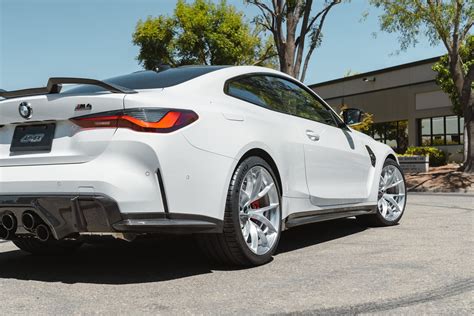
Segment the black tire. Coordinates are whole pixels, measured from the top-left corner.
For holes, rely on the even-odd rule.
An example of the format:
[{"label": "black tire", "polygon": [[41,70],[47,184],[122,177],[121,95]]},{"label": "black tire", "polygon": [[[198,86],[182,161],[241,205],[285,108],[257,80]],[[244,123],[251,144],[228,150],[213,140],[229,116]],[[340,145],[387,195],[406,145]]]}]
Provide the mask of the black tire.
[{"label": "black tire", "polygon": [[[405,187],[405,199],[402,212],[399,217],[392,221],[385,219],[380,213],[378,209],[376,213],[368,215],[357,216],[358,221],[362,224],[366,226],[373,227],[381,227],[392,226],[398,224],[402,217],[405,211],[407,198],[406,197],[406,184]],[[405,178],[403,172],[397,162],[392,159],[388,158],[385,162],[383,167],[388,166],[386,165],[391,165],[395,167],[400,171],[402,176],[405,183]]]},{"label": "black tire", "polygon": [[279,217],[281,221],[281,190],[274,172],[270,166],[266,161],[259,157],[252,156],[247,158],[239,164],[234,173],[228,191],[225,209],[223,233],[219,234],[204,234],[197,236],[198,243],[205,254],[215,262],[225,265],[241,266],[248,267],[261,265],[267,263],[272,260],[272,257],[277,247],[281,233],[281,224],[279,227],[277,239],[271,249],[266,253],[262,255],[257,255],[250,250],[245,241],[241,231],[239,216],[239,197],[241,185],[248,170],[256,166],[260,166],[266,169],[270,173],[277,188],[280,207],[279,209],[280,215]]},{"label": "black tire", "polygon": [[76,251],[82,244],[82,243],[75,241],[66,241],[62,240],[60,241],[54,240],[43,242],[33,238],[25,238],[23,239],[17,239],[12,241],[18,248],[24,251],[34,255],[43,256],[53,256],[68,255]]}]

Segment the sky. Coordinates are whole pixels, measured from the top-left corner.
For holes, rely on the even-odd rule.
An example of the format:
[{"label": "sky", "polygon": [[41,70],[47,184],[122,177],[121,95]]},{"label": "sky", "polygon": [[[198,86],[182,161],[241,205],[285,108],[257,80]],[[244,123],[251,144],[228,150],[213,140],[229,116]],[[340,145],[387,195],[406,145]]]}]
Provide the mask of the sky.
[{"label": "sky", "polygon": [[[177,0],[0,0],[0,88],[7,90],[44,86],[48,78],[53,76],[84,77],[102,79],[136,71],[142,69],[136,59],[139,49],[131,43],[131,37],[138,20],[162,14],[172,14]],[[323,30],[324,36],[322,45],[313,54],[305,84],[311,84],[340,78],[349,70],[360,73],[442,55],[446,52],[441,45],[431,47],[426,39],[421,39],[418,45],[398,54],[399,46],[396,34],[388,34],[379,31],[378,17],[379,11],[369,5],[366,0],[353,0],[349,3],[336,6],[328,16]],[[243,0],[227,0],[244,13],[249,22],[258,12],[254,7],[245,5]],[[362,14],[368,10],[370,15],[362,22]],[[322,0],[318,0],[313,8],[317,9]]]}]

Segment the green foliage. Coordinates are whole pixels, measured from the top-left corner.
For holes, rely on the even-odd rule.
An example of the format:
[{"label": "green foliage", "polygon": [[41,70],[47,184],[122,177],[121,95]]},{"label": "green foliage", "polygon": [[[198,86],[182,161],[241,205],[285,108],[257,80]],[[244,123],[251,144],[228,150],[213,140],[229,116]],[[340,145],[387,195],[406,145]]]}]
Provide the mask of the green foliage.
[{"label": "green foliage", "polygon": [[447,156],[445,152],[435,147],[408,147],[405,153],[405,156],[416,155],[420,155],[424,156],[429,155],[430,166],[439,166],[446,165],[447,163]]},{"label": "green foliage", "polygon": [[[449,70],[449,56],[445,55],[433,66],[433,70],[437,72],[436,81],[438,85],[444,92],[448,94],[453,105],[454,112],[458,115],[463,115],[463,110],[459,101],[460,98]],[[474,35],[469,35],[466,39],[466,43],[460,47],[460,55],[463,62],[463,70],[465,76],[471,67],[474,67]],[[471,87],[474,88],[474,83],[471,83]]]},{"label": "green foliage", "polygon": [[177,66],[195,64],[219,65],[254,64],[272,66],[276,55],[269,39],[260,37],[261,32],[256,29],[252,30],[248,23],[244,21],[243,13],[238,11],[223,0],[218,3],[208,0],[197,0],[192,3],[188,3],[184,0],[178,0],[173,16],[148,17],[145,21],[140,20],[137,24],[133,37],[133,43],[141,48],[137,58],[145,69],[155,69],[162,64]]},{"label": "green foliage", "polygon": [[402,50],[406,50],[409,46],[418,44],[419,35],[425,35],[429,40],[432,45],[438,44],[440,40],[446,43],[452,34],[456,31],[460,37],[466,35],[472,25],[472,21],[474,13],[474,2],[469,0],[426,1],[414,0],[370,0],[370,3],[383,10],[384,12],[380,17],[381,30],[391,33],[400,33],[399,38]]}]

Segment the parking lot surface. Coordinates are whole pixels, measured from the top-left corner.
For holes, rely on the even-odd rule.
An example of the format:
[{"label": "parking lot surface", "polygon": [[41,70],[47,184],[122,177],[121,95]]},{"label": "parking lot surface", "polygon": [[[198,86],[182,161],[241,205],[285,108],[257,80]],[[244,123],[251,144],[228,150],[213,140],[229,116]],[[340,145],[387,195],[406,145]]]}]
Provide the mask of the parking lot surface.
[{"label": "parking lot surface", "polygon": [[85,246],[73,256],[51,258],[30,256],[18,250],[9,242],[0,243],[0,314],[210,314],[280,314],[284,313],[307,314],[420,314],[472,314],[474,310],[474,228],[474,195],[409,195],[406,212],[400,224],[390,228],[364,228],[353,219],[339,220],[295,228],[283,233],[278,252],[273,261],[265,266],[248,269],[228,269],[208,263],[199,251],[190,237],[165,237],[158,240],[138,243],[113,242]]}]

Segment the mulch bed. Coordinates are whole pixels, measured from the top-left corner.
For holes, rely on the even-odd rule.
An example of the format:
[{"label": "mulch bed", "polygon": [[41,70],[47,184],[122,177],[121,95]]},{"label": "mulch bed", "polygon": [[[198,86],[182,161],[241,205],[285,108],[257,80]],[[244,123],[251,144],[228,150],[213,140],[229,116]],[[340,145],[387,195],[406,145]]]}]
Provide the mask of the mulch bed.
[{"label": "mulch bed", "polygon": [[430,167],[430,171],[426,173],[406,174],[405,176],[407,183],[407,190],[410,192],[459,192],[474,193],[474,189],[473,185],[474,181],[474,174],[465,173],[458,171],[460,165],[454,164],[450,164],[440,167]]}]

